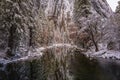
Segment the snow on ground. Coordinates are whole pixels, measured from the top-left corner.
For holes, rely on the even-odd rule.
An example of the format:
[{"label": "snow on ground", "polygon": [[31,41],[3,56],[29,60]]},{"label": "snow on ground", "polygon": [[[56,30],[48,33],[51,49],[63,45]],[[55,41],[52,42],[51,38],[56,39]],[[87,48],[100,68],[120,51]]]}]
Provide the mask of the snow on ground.
[{"label": "snow on ground", "polygon": [[75,45],[72,45],[68,43],[56,43],[58,44],[54,44],[50,46],[45,47],[41,47],[35,50],[38,52],[40,52],[44,50],[53,48],[58,47],[62,47],[75,48],[79,48]]},{"label": "snow on ground", "polygon": [[44,51],[44,50],[53,48],[58,47],[62,47],[75,48],[79,48],[75,45],[73,45],[66,43],[56,43],[58,44],[49,45],[51,46],[42,47],[35,49],[35,52],[31,51],[28,52],[28,56],[26,56],[19,58],[11,60],[1,59],[0,60],[0,64],[4,64],[11,63],[12,62],[23,61],[36,57],[41,57],[43,55],[42,51]]},{"label": "snow on ground", "polygon": [[119,51],[109,50],[103,50],[96,52],[90,55],[92,57],[99,57],[107,59],[120,59],[120,52]]},{"label": "snow on ground", "polygon": [[[79,48],[75,45],[74,45],[66,43],[56,43],[58,44],[49,45],[51,46],[42,47],[35,49],[35,52],[31,51],[28,52],[28,56],[26,56],[19,58],[11,60],[1,59],[0,60],[0,64],[5,64],[13,62],[22,61],[23,61],[37,57],[41,57],[43,55],[42,51],[44,51],[44,50],[53,48],[58,47],[63,47],[74,48],[82,50],[84,50]],[[109,50],[105,49],[106,50],[101,50],[97,52],[91,51],[85,53],[86,56],[91,57],[99,57],[97,58],[101,57],[99,58],[105,58],[110,59],[108,58],[113,59],[120,59],[120,52],[118,51]]]}]

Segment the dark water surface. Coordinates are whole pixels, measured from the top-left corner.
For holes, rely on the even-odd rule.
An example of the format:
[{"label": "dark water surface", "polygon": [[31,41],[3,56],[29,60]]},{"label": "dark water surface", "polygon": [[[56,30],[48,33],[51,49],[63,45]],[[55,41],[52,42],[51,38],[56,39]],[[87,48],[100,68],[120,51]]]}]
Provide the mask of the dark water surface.
[{"label": "dark water surface", "polygon": [[75,76],[74,79],[75,80],[120,80],[120,62],[119,60],[103,59],[104,58],[91,59],[91,60],[85,57],[84,55],[80,54],[75,54],[75,58],[72,62],[71,64],[72,66],[71,71],[74,76]]},{"label": "dark water surface", "polygon": [[[88,58],[84,55],[76,52],[72,57],[70,60],[69,71],[71,76],[73,76],[73,79],[69,79],[62,76],[66,76],[61,72],[65,72],[59,69],[59,65],[63,65],[61,64],[58,65],[53,58],[53,55],[47,55],[46,57],[32,60],[33,61],[22,61],[10,63],[6,64],[6,66],[2,64],[0,64],[0,80],[120,80],[120,61],[118,60],[104,59],[100,58],[96,59],[90,59]],[[66,67],[65,69],[67,69]]]}]

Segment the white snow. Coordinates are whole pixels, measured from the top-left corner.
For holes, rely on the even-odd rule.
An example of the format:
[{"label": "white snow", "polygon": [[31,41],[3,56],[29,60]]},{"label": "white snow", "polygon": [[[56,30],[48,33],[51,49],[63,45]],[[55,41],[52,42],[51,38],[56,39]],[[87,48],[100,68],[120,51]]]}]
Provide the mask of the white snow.
[{"label": "white snow", "polygon": [[28,56],[25,56],[17,59],[9,60],[4,59],[0,59],[0,63],[7,64],[8,63],[20,61],[24,61],[35,57],[41,57],[43,55],[42,51],[44,51],[44,50],[53,48],[58,47],[62,47],[75,48],[79,48],[75,45],[73,45],[66,43],[57,43],[49,46],[43,47],[42,47],[35,49],[35,52],[30,51],[28,52]]},{"label": "white snow", "polygon": [[54,44],[50,46],[45,47],[41,47],[35,50],[39,52],[40,52],[46,49],[48,49],[56,47],[64,47],[75,48],[79,48],[75,45],[72,45],[68,43],[69,44],[65,43],[56,43],[58,44]]},{"label": "white snow", "polygon": [[12,2],[11,0],[7,0],[5,1]]},{"label": "white snow", "polygon": [[73,5],[74,1],[72,0],[73,1],[67,0],[63,0],[63,4],[61,4],[62,0],[59,0],[57,4],[57,7],[55,1],[53,0],[48,0],[47,9],[46,7],[45,14],[49,16],[53,15],[55,7],[56,7],[60,9],[60,5],[62,5],[62,8],[65,8],[63,9],[61,9],[61,13],[62,11],[63,10],[65,17],[66,17],[69,12],[70,16],[74,15],[73,14]]},{"label": "white snow", "polygon": [[[74,45],[67,43],[56,43],[58,44],[49,45],[51,46],[41,47],[36,49],[35,52],[30,51],[28,52],[28,56],[27,56],[20,58],[12,60],[0,59],[0,63],[5,64],[13,62],[22,61],[29,60],[27,59],[32,59],[36,57],[41,57],[43,55],[42,51],[44,51],[44,50],[53,48],[58,47],[63,47],[74,48],[81,49],[79,48],[75,45]],[[106,50],[101,50],[97,52],[90,52],[90,51],[84,54],[90,57],[96,57],[105,58],[110,59],[108,58],[115,59],[120,59],[120,52],[118,51],[109,50],[105,49]],[[83,50],[82,48],[81,50]]]},{"label": "white snow", "polygon": [[91,55],[91,57],[98,57],[105,58],[110,59],[108,58],[115,59],[120,59],[120,52],[119,51],[109,50],[102,50],[97,52],[96,52]]}]

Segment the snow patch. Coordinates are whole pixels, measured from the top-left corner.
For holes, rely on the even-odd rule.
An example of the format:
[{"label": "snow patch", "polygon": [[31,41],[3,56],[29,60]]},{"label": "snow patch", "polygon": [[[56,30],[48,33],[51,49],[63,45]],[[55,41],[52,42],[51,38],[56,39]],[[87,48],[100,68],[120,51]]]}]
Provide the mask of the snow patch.
[{"label": "snow patch", "polygon": [[109,50],[101,50],[101,51],[93,53],[91,56],[92,57],[99,57],[107,59],[118,59],[116,60],[120,59],[120,52],[119,51]]},{"label": "snow patch", "polygon": [[42,47],[35,49],[35,51],[29,51],[27,56],[22,57],[17,59],[9,60],[4,59],[0,59],[0,64],[4,64],[5,66],[5,64],[15,62],[28,60],[36,57],[41,57],[43,55],[42,51],[44,51],[44,50],[53,48],[58,47],[62,47],[75,48],[79,48],[75,45],[68,44],[66,43],[67,44],[63,43],[56,43],[58,44],[54,44],[50,46]]},{"label": "snow patch", "polygon": [[44,50],[56,47],[64,47],[75,48],[79,48],[75,45],[68,44],[66,43],[67,44],[63,43],[56,43],[58,44],[54,44],[50,46],[45,47],[41,47],[35,50],[38,52],[40,52]]}]

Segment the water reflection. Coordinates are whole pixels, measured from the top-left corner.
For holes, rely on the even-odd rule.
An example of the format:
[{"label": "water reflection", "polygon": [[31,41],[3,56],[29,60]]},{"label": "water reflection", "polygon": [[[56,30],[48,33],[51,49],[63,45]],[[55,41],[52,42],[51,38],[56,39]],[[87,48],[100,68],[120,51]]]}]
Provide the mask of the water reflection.
[{"label": "water reflection", "polygon": [[4,69],[2,63],[0,66],[0,80],[120,80],[120,62],[119,60],[103,59],[102,58],[96,59],[92,59],[88,58],[84,55],[78,50],[71,51],[67,51],[67,52],[66,56],[64,51],[59,58],[57,57],[56,59],[55,55],[57,55],[52,51],[54,50],[49,50],[45,51],[46,55],[45,53],[41,58],[36,58],[32,60],[23,61],[10,63],[6,65],[6,66]]},{"label": "water reflection", "polygon": [[71,65],[70,70],[71,68],[71,74],[74,75],[74,80],[120,80],[120,67],[119,63],[120,61],[111,60],[105,59],[93,59],[91,60],[84,55],[79,53],[80,52],[75,52],[74,58],[71,60]]}]

